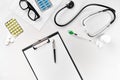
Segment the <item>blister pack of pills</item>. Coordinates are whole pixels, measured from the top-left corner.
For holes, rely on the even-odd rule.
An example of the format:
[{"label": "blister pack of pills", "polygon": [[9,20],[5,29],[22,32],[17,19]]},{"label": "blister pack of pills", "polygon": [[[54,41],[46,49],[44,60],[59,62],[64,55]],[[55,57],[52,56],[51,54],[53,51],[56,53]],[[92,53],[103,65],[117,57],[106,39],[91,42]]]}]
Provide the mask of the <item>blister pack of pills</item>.
[{"label": "blister pack of pills", "polygon": [[39,8],[40,8],[41,11],[44,11],[48,9],[52,6],[52,4],[50,0],[36,0],[37,3]]},{"label": "blister pack of pills", "polygon": [[16,37],[20,35],[23,31],[23,30],[19,24],[16,19],[13,18],[11,19],[7,22],[6,21],[5,25],[9,31],[12,36]]}]

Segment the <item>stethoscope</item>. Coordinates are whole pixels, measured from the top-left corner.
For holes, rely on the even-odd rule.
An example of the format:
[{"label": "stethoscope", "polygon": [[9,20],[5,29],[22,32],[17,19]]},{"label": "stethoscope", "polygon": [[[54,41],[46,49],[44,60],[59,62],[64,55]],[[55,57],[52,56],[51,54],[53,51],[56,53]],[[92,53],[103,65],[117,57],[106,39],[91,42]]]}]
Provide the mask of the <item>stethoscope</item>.
[{"label": "stethoscope", "polygon": [[[116,11],[112,8],[104,5],[98,4],[89,4],[83,7],[71,20],[64,24],[59,24],[57,21],[57,16],[60,12],[66,8],[68,9],[72,9],[74,7],[74,3],[75,2],[71,1],[67,4],[65,5],[67,6],[65,6],[58,11],[55,15],[54,18],[54,22],[57,26],[62,27],[64,27],[68,25],[75,20],[78,16],[79,15],[83,12],[83,9],[84,11],[87,7],[92,6],[97,6],[105,8],[105,9],[98,11],[92,14],[91,14],[85,18],[83,19],[82,23],[84,30],[84,31],[87,35],[88,36],[91,38],[93,38],[98,37],[96,38],[100,40],[102,38],[103,43],[104,41],[105,43],[107,39],[110,38],[111,37],[109,37],[105,35],[104,34],[103,32],[108,28],[109,28],[112,23],[113,25],[113,21],[114,22],[116,18],[116,14],[115,13]],[[110,11],[112,14],[113,15],[109,14],[111,17],[110,23],[109,21],[108,24],[105,25],[105,27],[102,27],[104,28],[98,31],[94,34],[91,34],[87,31],[86,26],[86,20],[87,20],[94,15],[98,14],[99,13],[105,13],[105,12],[109,13]],[[107,37],[109,38],[106,38],[106,39],[102,37]]]}]

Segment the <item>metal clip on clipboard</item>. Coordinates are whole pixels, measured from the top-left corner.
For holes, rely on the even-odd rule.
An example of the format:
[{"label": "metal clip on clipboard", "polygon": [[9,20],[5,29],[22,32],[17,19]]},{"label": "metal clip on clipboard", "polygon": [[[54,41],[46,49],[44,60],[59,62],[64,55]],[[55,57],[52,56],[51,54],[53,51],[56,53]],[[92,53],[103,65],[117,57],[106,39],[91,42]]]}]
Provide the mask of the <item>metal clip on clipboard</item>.
[{"label": "metal clip on clipboard", "polygon": [[[42,46],[42,45],[38,47],[34,47],[37,45],[47,40],[48,40],[47,44],[48,43],[50,42],[49,37],[46,37],[42,39],[37,41],[37,42],[34,43],[27,47],[22,50],[23,52],[32,47],[33,47],[34,51],[35,50]],[[46,43],[45,42],[45,44],[46,44]],[[43,43],[43,45],[44,45],[44,44]]]},{"label": "metal clip on clipboard", "polygon": [[50,40],[46,38],[45,38],[41,40],[40,40],[33,44],[34,45],[33,48],[35,50],[39,48],[48,43],[50,43]]}]

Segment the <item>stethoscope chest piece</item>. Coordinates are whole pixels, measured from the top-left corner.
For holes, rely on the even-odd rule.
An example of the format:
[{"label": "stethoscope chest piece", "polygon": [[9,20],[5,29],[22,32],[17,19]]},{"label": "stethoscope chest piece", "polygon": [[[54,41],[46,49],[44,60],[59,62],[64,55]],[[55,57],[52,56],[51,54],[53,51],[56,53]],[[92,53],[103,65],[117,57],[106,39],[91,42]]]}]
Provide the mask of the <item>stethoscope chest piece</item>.
[{"label": "stethoscope chest piece", "polygon": [[102,47],[105,45],[110,43],[111,41],[111,36],[104,34],[100,36],[96,39],[95,44],[99,47],[101,48]]}]

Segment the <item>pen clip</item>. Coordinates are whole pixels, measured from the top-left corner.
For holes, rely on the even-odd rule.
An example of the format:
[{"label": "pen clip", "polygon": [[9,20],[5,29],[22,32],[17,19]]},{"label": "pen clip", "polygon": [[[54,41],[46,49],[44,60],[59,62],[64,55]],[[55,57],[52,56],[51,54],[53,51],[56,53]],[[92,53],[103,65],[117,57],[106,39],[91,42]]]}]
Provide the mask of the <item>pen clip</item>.
[{"label": "pen clip", "polygon": [[33,46],[33,49],[36,50],[44,45],[51,42],[50,41],[49,39],[44,39],[46,40],[40,40],[39,43]]}]

